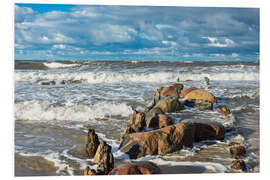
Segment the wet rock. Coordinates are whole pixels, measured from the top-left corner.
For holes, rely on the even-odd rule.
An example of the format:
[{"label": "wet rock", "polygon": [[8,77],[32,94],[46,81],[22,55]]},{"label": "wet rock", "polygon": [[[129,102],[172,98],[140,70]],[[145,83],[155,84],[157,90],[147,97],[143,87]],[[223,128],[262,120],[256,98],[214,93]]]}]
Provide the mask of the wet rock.
[{"label": "wet rock", "polygon": [[213,104],[211,102],[203,100],[196,99],[194,100],[186,100],[184,101],[184,105],[191,107],[193,107],[197,109],[202,111],[205,110],[213,110]]},{"label": "wet rock", "polygon": [[84,176],[93,175],[97,175],[96,171],[93,169],[91,169],[88,165],[84,170],[84,174],[83,172]]},{"label": "wet rock", "polygon": [[184,120],[183,123],[188,123],[192,124],[195,128],[195,136],[194,141],[211,140],[223,140],[225,136],[225,127],[221,124],[217,122],[212,121],[200,120]]},{"label": "wet rock", "polygon": [[107,175],[114,167],[114,160],[113,156],[111,152],[110,153],[106,152],[106,154],[105,152],[101,160],[98,165],[97,169],[97,173],[100,174],[102,174]]},{"label": "wet rock", "polygon": [[234,141],[230,142],[229,142],[228,146],[240,145],[240,143],[236,142],[232,142]]},{"label": "wet rock", "polygon": [[154,128],[154,129],[158,128],[162,128],[173,124],[174,121],[173,120],[170,116],[163,114],[158,114],[153,117],[148,118],[146,121],[146,127],[149,128]]},{"label": "wet rock", "polygon": [[62,84],[79,84],[83,82],[80,80],[63,80],[59,83]]},{"label": "wet rock", "polygon": [[180,94],[180,96],[184,98],[186,95],[192,91],[198,89],[194,87],[190,87],[192,88],[187,88],[182,90]]},{"label": "wet rock", "polygon": [[161,111],[165,113],[179,112],[180,111],[184,109],[184,105],[180,102],[179,102],[177,98],[176,98],[171,97],[167,98],[159,102],[160,103],[155,106],[158,108],[160,108]]},{"label": "wet rock", "polygon": [[246,154],[246,150],[245,146],[241,145],[234,145],[230,147],[230,153],[235,156],[241,156]]},{"label": "wet rock", "polygon": [[41,82],[41,85],[55,85],[56,83],[56,81],[52,80],[54,81],[47,81]]},{"label": "wet rock", "polygon": [[130,158],[133,159],[147,155],[153,155],[157,154],[162,155],[176,151],[181,149],[183,145],[187,147],[193,147],[193,142],[195,134],[195,127],[188,123],[177,123],[179,124],[169,126],[159,129],[148,132],[134,133],[130,134],[126,136],[119,148],[123,152],[129,154]]},{"label": "wet rock", "polygon": [[210,79],[208,77],[204,77],[204,79],[206,83],[207,86],[210,85]]},{"label": "wet rock", "polygon": [[94,155],[93,163],[97,164],[100,163],[104,156],[111,153],[111,146],[106,143],[105,141],[101,140],[96,152],[95,157]]},{"label": "wet rock", "polygon": [[184,86],[182,85],[184,84],[176,83],[171,86],[167,87],[162,87],[156,90],[154,97],[155,102],[158,102],[161,98],[162,97],[170,96],[172,97],[179,98],[180,93]]},{"label": "wet rock", "polygon": [[112,170],[109,174],[110,175],[129,175],[134,174],[132,175],[139,174],[161,174],[161,171],[159,167],[155,164],[151,162],[145,161],[138,161],[140,162],[136,162],[120,165]]},{"label": "wet rock", "polygon": [[88,131],[88,135],[86,147],[86,153],[88,158],[93,158],[95,155],[98,147],[100,143],[99,142],[98,136],[95,134],[95,130],[93,129],[89,129]]},{"label": "wet rock", "polygon": [[228,110],[227,106],[223,105],[225,106],[219,106],[217,109],[218,112],[224,115],[224,119],[227,120],[229,120],[230,113],[231,113],[229,109]]},{"label": "wet rock", "polygon": [[198,90],[193,90],[187,94],[185,95],[184,100],[201,100],[211,102],[212,104],[216,104],[216,98],[210,93],[206,91],[201,89],[196,89]]},{"label": "wet rock", "polygon": [[160,96],[162,97],[171,96],[177,98],[179,97],[178,93],[178,89],[174,86],[171,86],[163,88],[160,92]]},{"label": "wet rock", "polygon": [[255,165],[257,166],[253,167],[252,172],[260,172],[260,166],[259,165]]},{"label": "wet rock", "polygon": [[240,170],[245,171],[246,169],[246,165],[244,160],[240,159],[235,159],[237,160],[233,160],[230,164],[230,168],[233,170]]}]

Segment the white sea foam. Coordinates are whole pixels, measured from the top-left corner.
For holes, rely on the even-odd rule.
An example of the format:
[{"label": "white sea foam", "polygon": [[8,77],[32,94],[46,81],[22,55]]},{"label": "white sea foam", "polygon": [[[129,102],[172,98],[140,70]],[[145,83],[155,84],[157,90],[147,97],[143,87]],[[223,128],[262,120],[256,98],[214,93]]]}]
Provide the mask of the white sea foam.
[{"label": "white sea foam", "polygon": [[97,104],[91,105],[85,105],[81,104],[77,105],[75,104],[71,105],[59,106],[53,106],[51,102],[47,101],[22,101],[24,102],[19,102],[15,104],[15,120],[38,120],[42,121],[57,120],[85,121],[95,118],[101,118],[108,117],[116,115],[120,115],[124,117],[129,116],[132,112],[131,108],[125,103],[116,103],[102,102]]},{"label": "white sea foam", "polygon": [[46,80],[59,82],[63,80],[78,80],[89,83],[106,83],[139,82],[137,83],[144,82],[162,83],[171,82],[175,82],[178,77],[182,81],[188,80],[199,81],[203,80],[203,78],[207,76],[212,80],[239,80],[244,81],[255,80],[259,80],[259,73],[255,72],[250,72],[228,73],[211,73],[213,74],[201,73],[196,74],[194,73],[187,73],[181,74],[174,72],[164,72],[142,73],[130,73],[108,72],[86,72],[60,73],[50,72],[52,73],[44,72],[15,72],[15,81],[29,81],[33,83],[38,82],[42,80]]},{"label": "white sea foam", "polygon": [[54,62],[49,62],[51,63],[42,63],[49,68],[54,69],[62,68],[66,68],[77,67],[81,65],[79,64],[66,64]]},{"label": "white sea foam", "polygon": [[147,156],[140,158],[134,161],[151,161],[157,164],[158,165],[175,166],[187,166],[198,167],[202,167],[213,171],[214,172],[219,173],[223,173],[228,169],[223,165],[218,163],[206,162],[182,162],[168,161],[161,158],[154,158],[151,156]]}]

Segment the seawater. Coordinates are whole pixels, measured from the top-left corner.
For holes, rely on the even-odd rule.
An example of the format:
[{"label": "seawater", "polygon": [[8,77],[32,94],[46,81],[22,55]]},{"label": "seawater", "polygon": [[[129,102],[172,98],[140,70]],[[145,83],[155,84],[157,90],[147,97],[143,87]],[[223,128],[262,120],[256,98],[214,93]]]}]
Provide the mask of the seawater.
[{"label": "seawater", "polygon": [[[147,159],[161,165],[180,165],[187,166],[192,165],[207,168],[214,172],[224,172],[232,158],[226,154],[227,148],[226,144],[230,139],[238,134],[243,136],[248,147],[250,166],[259,164],[259,63],[235,62],[143,62],[136,61],[124,62],[103,62],[59,61],[55,62],[47,61],[15,61],[15,68],[15,152],[24,155],[37,155],[54,162],[59,168],[57,174],[79,175],[82,169],[92,161],[84,156],[84,150],[86,142],[87,128],[94,127],[100,138],[112,145],[116,164],[125,161],[129,161],[128,156],[118,151],[119,140],[132,112],[132,108],[142,110],[152,102],[154,93],[157,88],[164,87],[177,82],[183,83],[185,87],[195,87],[205,89],[215,95],[219,104],[226,104],[230,109],[232,113],[230,122],[225,122],[222,116],[216,111],[200,111],[188,108],[179,113],[172,114],[180,121],[186,119],[212,120],[237,127],[238,131],[227,135],[224,142],[205,142],[195,145],[193,149],[185,149],[162,157],[158,156],[148,156],[141,159]],[[208,77],[210,81],[210,87],[205,84],[204,77]]]}]

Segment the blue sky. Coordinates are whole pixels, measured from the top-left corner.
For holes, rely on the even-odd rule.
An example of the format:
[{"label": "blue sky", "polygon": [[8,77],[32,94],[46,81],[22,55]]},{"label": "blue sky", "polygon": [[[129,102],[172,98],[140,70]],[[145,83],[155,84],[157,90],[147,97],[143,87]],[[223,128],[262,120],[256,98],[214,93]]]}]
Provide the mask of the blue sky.
[{"label": "blue sky", "polygon": [[259,8],[224,8],[190,7],[166,7],[144,6],[127,6],[63,5],[59,4],[55,5],[45,4],[15,4],[14,8],[15,14],[15,59],[18,60],[174,60],[209,61],[259,61],[259,48],[260,44],[259,39]]}]

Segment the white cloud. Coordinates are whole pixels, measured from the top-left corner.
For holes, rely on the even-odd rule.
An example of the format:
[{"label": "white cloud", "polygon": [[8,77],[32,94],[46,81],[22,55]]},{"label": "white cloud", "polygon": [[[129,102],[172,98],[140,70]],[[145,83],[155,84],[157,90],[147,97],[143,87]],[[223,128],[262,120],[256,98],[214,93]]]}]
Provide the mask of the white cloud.
[{"label": "white cloud", "polygon": [[208,46],[215,47],[231,47],[235,45],[235,42],[232,40],[227,38],[223,38],[209,37],[202,37],[200,38],[207,39],[211,42],[207,44]]},{"label": "white cloud", "polygon": [[54,44],[52,48],[55,49],[65,49],[66,47],[66,45],[62,44],[56,44],[55,46]]}]

